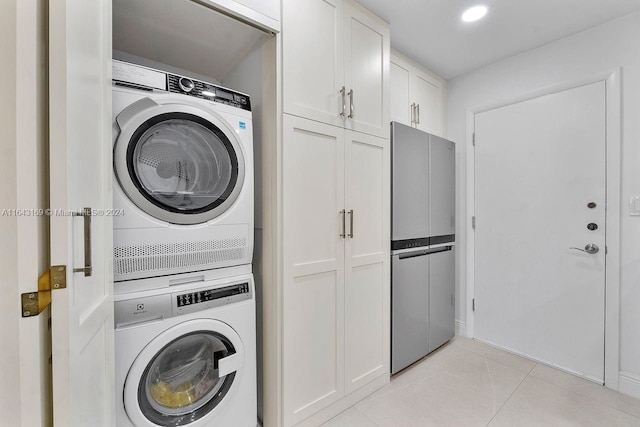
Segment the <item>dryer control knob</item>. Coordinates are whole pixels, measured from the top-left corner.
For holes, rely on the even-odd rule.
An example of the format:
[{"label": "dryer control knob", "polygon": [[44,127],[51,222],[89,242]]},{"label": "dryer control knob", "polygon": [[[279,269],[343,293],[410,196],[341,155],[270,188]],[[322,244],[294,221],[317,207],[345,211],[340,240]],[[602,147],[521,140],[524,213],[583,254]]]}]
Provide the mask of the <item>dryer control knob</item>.
[{"label": "dryer control knob", "polygon": [[194,82],[190,79],[183,77],[181,78],[180,78],[178,82],[180,87],[183,91],[188,93],[192,91],[193,90],[195,86]]}]

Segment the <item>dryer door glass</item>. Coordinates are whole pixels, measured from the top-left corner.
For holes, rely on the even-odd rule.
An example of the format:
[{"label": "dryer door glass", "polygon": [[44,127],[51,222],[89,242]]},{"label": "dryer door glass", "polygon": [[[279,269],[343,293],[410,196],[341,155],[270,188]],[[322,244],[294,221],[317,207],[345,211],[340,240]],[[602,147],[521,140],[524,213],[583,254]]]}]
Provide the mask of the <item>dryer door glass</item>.
[{"label": "dryer door glass", "polygon": [[217,333],[210,331],[200,331],[177,338],[166,346],[151,359],[139,382],[138,395],[138,402],[143,414],[153,423],[163,426],[178,426],[190,423],[208,414],[222,402],[230,388],[235,377],[235,372],[223,376],[219,375],[218,362],[235,353],[235,349],[228,339]]},{"label": "dryer door glass", "polygon": [[127,157],[129,173],[135,185],[145,198],[155,205],[170,212],[184,214],[195,214],[209,211],[223,203],[233,191],[237,183],[238,173],[238,160],[235,150],[226,135],[213,124],[197,116],[181,113],[174,113],[155,117],[140,127],[133,136],[128,147]]}]

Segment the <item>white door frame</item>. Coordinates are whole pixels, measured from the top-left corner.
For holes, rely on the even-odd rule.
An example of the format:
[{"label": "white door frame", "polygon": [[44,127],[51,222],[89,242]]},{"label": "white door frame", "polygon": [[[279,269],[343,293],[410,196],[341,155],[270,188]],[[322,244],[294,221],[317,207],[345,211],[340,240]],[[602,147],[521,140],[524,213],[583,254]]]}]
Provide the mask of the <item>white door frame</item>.
[{"label": "white door frame", "polygon": [[581,77],[491,103],[466,110],[466,186],[467,190],[465,224],[467,230],[465,242],[466,246],[466,332],[468,337],[474,338],[474,322],[473,301],[475,293],[475,235],[471,225],[471,219],[475,212],[475,149],[473,145],[473,138],[476,114],[546,95],[601,81],[605,82],[606,90],[606,219],[606,237],[605,316],[605,386],[616,391],[619,386],[620,284],[620,247],[621,237],[620,233],[621,213],[621,124],[621,77],[622,73],[620,67],[609,71]]}]

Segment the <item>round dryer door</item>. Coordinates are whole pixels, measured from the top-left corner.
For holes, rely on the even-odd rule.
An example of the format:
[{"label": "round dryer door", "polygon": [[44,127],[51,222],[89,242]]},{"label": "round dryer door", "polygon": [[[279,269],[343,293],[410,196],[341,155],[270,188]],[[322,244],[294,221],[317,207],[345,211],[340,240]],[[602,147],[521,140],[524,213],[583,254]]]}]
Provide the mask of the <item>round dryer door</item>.
[{"label": "round dryer door", "polygon": [[120,130],[114,150],[114,162],[116,175],[123,189],[132,202],[149,215],[174,224],[194,224],[206,222],[224,213],[233,203],[240,193],[244,179],[244,158],[240,141],[227,123],[214,112],[193,104],[159,104],[147,98],[134,103],[122,112],[116,120]]},{"label": "round dryer door", "polygon": [[135,361],[126,379],[124,395],[127,414],[136,425],[182,426],[187,425],[196,426],[209,421],[223,408],[226,401],[232,398],[234,387],[239,381],[239,370],[242,364],[243,355],[239,338],[232,329],[225,324],[212,320],[204,319],[184,323],[166,331],[145,348]]}]

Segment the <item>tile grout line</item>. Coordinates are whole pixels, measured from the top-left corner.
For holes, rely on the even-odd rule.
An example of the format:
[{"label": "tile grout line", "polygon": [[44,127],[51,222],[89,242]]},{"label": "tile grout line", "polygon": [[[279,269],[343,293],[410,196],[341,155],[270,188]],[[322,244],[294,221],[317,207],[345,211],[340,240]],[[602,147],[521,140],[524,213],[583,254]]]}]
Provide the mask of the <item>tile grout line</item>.
[{"label": "tile grout line", "polygon": [[495,418],[501,411],[503,408],[516,392],[524,382],[531,374],[531,373],[535,368],[538,364],[536,363],[523,378],[517,386],[512,392],[509,396],[498,409],[486,425],[485,427],[488,427]]},{"label": "tile grout line", "polygon": [[356,411],[360,413],[367,419],[377,427],[379,427],[379,424],[377,423],[367,414],[360,410],[354,405],[353,407]]},{"label": "tile grout line", "polygon": [[[597,404],[608,407],[615,410],[626,414],[634,417],[640,419],[640,416],[623,409],[617,407],[593,397],[580,393],[566,386],[555,383],[550,380],[535,376],[532,376],[533,379],[537,380],[561,389],[567,392],[574,394]],[[557,370],[557,369],[547,365],[541,364],[543,366],[553,369]],[[559,371],[570,375],[574,375],[561,371]],[[604,385],[601,387],[605,387]],[[615,391],[619,393],[619,391]]]}]

